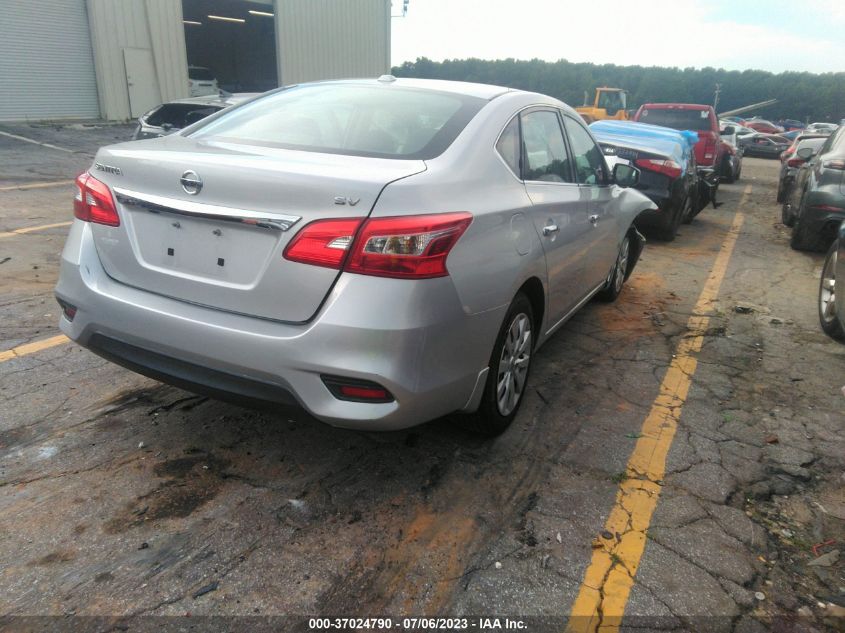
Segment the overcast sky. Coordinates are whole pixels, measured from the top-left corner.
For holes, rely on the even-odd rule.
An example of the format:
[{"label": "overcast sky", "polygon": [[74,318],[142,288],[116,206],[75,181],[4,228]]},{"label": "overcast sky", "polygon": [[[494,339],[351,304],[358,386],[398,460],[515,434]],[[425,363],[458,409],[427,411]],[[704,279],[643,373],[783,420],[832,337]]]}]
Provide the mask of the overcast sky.
[{"label": "overcast sky", "polygon": [[[423,56],[435,60],[475,57],[485,59],[518,58],[584,62],[689,67],[720,67],[731,70],[760,69],[776,72],[791,70],[817,72],[845,72],[845,0],[410,0],[407,17],[392,19],[392,64],[397,65]],[[400,13],[402,0],[393,0],[394,14]]]}]

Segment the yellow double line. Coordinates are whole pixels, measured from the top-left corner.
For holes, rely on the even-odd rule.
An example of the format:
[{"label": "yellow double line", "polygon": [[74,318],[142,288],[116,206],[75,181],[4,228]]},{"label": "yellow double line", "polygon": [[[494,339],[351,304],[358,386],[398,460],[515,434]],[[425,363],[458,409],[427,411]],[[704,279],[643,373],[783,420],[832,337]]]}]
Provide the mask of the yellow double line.
[{"label": "yellow double line", "polygon": [[591,560],[572,608],[567,633],[611,633],[619,630],[637,569],[645,548],[646,534],[662,488],[667,456],[697,367],[696,355],[701,349],[710,319],[709,315],[723,280],[744,219],[742,209],[751,191],[750,185],[745,188],[735,217],[687,324],[687,334],[681,339],[655,399],[642,427],[640,436],[627,464],[625,480],[620,483],[614,504],[604,527],[613,538],[596,541]]}]

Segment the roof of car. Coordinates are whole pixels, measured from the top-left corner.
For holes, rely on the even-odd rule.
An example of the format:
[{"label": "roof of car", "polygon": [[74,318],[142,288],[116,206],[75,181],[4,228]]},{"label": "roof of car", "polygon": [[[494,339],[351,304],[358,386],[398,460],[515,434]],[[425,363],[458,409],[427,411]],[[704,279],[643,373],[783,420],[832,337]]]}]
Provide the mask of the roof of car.
[{"label": "roof of car", "polygon": [[326,84],[359,84],[364,85],[397,86],[460,94],[489,100],[501,95],[515,90],[507,87],[485,84],[444,80],[408,78],[398,78],[390,76],[384,76],[374,79],[335,80],[318,83]]}]

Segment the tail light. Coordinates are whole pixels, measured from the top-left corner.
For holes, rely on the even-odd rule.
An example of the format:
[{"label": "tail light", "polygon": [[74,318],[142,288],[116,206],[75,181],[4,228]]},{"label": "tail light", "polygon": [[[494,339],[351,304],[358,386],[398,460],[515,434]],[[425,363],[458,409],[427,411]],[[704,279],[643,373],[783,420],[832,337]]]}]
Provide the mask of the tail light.
[{"label": "tail light", "polygon": [[340,269],[360,274],[388,277],[418,279],[447,276],[446,260],[450,251],[471,222],[472,216],[468,213],[449,213],[433,215],[375,218],[364,221],[360,219],[346,220],[336,219],[315,221],[303,228],[285,249],[284,257],[291,261]]},{"label": "tail light", "polygon": [[291,261],[337,269],[341,267],[356,233],[364,218],[334,219],[319,220],[306,225],[294,238],[286,248],[283,255],[287,259]]},{"label": "tail light", "polygon": [[825,168],[830,169],[841,170],[845,170],[845,160],[841,159],[834,159],[832,160],[827,160],[822,163]]},{"label": "tail light", "polygon": [[637,167],[662,174],[674,179],[680,177],[682,170],[681,166],[674,161],[670,160],[648,159],[637,159],[635,163]]},{"label": "tail light", "polygon": [[706,140],[704,151],[704,159],[714,160],[716,149],[716,144],[715,140],[712,136],[708,136]]},{"label": "tail light", "polygon": [[446,260],[450,251],[473,219],[470,213],[450,213],[435,215],[377,218],[368,220],[363,226],[353,246],[352,252],[346,266],[346,271],[379,276],[405,278],[427,278],[447,276]]},{"label": "tail light", "polygon": [[786,161],[787,166],[796,168],[799,167],[805,163],[804,159],[797,157],[790,159]]},{"label": "tail light", "polygon": [[116,210],[116,206],[109,187],[86,172],[80,175],[76,180],[77,192],[74,198],[74,216],[83,221],[113,226],[120,226],[120,220]]}]

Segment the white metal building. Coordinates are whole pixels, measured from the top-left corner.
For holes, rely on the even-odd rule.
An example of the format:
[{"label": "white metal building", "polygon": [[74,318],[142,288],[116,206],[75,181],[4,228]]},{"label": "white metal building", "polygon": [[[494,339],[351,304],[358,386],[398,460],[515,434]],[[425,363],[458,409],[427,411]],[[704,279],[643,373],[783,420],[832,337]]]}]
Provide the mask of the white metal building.
[{"label": "white metal building", "polygon": [[377,76],[390,68],[390,0],[3,0],[0,21],[0,120],[26,120],[76,118],[131,119],[164,101],[188,96],[188,65],[207,66],[217,73],[220,86],[233,91],[264,90],[274,86],[324,79]]}]

